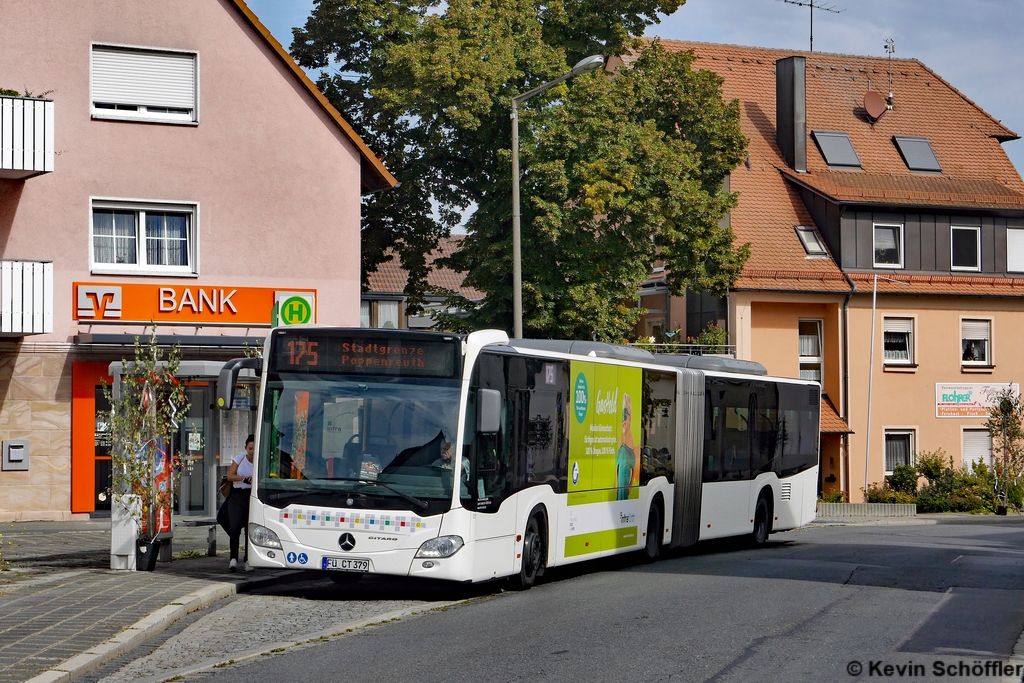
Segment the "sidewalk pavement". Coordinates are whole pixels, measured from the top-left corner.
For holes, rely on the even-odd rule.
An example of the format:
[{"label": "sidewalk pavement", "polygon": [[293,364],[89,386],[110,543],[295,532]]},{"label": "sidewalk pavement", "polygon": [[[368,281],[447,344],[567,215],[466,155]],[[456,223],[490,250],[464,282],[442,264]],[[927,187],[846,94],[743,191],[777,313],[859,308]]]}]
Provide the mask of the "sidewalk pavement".
[{"label": "sidewalk pavement", "polygon": [[185,615],[230,595],[279,582],[308,579],[309,573],[272,570],[227,572],[227,536],[218,529],[218,557],[206,557],[207,529],[175,526],[174,552],[176,560],[158,564],[154,572],[116,572],[109,569],[110,519],[84,521],[0,524],[0,554],[10,567],[0,574],[0,683],[10,683],[36,678],[40,681],[67,681],[129,651]]}]

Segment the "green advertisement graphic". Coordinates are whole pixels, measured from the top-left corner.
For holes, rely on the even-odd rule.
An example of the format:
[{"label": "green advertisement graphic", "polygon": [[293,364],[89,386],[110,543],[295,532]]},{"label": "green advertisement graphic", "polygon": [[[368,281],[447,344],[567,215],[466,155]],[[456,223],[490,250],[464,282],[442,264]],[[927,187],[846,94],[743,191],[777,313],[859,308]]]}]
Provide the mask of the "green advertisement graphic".
[{"label": "green advertisement graphic", "polygon": [[569,443],[570,451],[569,505],[576,505],[638,498],[641,434],[641,420],[639,412],[641,403],[642,371],[638,369],[573,360],[571,365],[576,423],[570,425]]}]

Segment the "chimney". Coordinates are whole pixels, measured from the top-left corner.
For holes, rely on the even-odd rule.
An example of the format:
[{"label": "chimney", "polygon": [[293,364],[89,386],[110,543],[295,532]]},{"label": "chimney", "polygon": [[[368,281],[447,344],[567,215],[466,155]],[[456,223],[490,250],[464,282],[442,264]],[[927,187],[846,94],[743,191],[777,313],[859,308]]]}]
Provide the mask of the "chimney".
[{"label": "chimney", "polygon": [[777,142],[787,164],[795,171],[806,172],[806,91],[805,58],[801,56],[794,56],[776,61],[776,92]]}]

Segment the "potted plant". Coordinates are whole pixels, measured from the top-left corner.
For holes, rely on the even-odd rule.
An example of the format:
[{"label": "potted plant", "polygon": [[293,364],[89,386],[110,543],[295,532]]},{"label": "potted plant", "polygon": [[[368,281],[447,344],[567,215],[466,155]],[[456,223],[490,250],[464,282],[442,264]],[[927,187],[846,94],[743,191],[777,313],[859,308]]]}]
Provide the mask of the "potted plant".
[{"label": "potted plant", "polygon": [[124,361],[120,380],[112,387],[104,386],[103,390],[111,408],[98,416],[105,422],[111,445],[112,474],[111,497],[111,544],[112,568],[153,570],[160,543],[156,538],[162,529],[170,530],[175,475],[182,470],[181,455],[172,451],[172,438],[189,406],[187,395],[176,375],[180,362],[180,348],[176,345],[165,355],[159,345],[155,330],[144,345],[136,337],[133,361]]}]

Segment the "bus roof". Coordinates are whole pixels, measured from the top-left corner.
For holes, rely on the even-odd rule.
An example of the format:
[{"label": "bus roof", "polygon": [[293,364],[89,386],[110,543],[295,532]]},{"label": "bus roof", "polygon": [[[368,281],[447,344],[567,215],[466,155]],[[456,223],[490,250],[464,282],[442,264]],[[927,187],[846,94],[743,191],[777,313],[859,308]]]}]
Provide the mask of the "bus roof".
[{"label": "bus roof", "polygon": [[637,362],[643,362],[706,371],[763,376],[768,374],[764,366],[756,362],[716,356],[701,356],[697,355],[654,353],[634,347],[589,341],[553,340],[540,340],[525,339],[509,341],[509,346],[519,349],[526,349],[561,353],[578,356],[603,358]]}]

